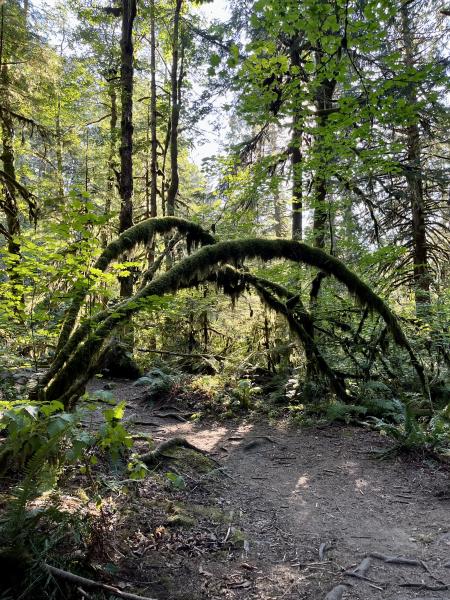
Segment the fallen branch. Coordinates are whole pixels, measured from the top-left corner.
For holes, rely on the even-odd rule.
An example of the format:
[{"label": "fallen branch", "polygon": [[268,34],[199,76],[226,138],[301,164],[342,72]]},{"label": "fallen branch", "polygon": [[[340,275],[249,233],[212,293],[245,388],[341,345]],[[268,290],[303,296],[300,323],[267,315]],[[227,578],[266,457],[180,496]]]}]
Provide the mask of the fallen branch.
[{"label": "fallen branch", "polygon": [[225,360],[225,357],[221,355],[210,354],[198,353],[188,353],[169,351],[152,349],[136,348],[137,352],[151,353],[155,353],[163,355],[183,357],[190,358],[204,358],[209,359],[213,358],[217,360]]},{"label": "fallen branch", "polygon": [[412,582],[410,583],[403,583],[399,584],[399,587],[414,588],[414,589],[435,591],[439,591],[448,590],[450,586],[446,584],[438,585],[435,586],[426,584],[419,582]]},{"label": "fallen branch", "polygon": [[156,599],[125,592],[113,586],[92,580],[44,563],[43,566],[46,571],[52,575],[83,587],[102,589],[120,598],[123,598],[127,600],[154,600]]}]

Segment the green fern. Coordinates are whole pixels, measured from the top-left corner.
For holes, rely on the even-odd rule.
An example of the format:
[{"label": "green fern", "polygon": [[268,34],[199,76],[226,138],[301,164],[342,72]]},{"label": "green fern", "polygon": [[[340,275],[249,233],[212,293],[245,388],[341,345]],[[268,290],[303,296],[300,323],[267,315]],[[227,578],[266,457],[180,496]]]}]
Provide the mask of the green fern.
[{"label": "green fern", "polygon": [[339,401],[335,401],[327,407],[326,415],[327,419],[331,422],[338,421],[343,421],[349,423],[353,420],[360,417],[365,415],[367,412],[367,408],[363,406],[351,404],[346,404]]}]

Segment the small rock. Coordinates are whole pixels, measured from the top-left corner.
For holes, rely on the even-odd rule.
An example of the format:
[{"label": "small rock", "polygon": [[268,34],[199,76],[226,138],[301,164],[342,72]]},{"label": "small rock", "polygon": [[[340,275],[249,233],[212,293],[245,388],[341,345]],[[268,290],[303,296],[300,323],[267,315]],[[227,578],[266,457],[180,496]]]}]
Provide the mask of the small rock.
[{"label": "small rock", "polygon": [[104,390],[112,390],[116,388],[116,383],[111,382],[107,382],[103,387]]}]

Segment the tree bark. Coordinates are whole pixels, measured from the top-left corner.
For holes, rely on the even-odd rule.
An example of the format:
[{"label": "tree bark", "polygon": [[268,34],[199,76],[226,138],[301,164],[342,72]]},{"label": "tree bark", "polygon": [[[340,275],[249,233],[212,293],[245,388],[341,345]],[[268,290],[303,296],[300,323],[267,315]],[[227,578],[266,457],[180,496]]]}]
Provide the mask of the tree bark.
[{"label": "tree bark", "polygon": [[61,123],[61,102],[59,97],[58,99],[57,105],[56,128],[56,159],[57,171],[58,187],[59,201],[61,202],[63,198],[64,194],[64,188],[63,165],[63,145]]}]

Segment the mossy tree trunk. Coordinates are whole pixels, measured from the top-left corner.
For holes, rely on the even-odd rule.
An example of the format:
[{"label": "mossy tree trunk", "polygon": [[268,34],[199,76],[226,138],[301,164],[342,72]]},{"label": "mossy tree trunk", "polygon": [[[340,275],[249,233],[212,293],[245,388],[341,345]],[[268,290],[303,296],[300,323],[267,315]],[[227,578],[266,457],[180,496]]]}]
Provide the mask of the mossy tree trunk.
[{"label": "mossy tree trunk", "polygon": [[[94,265],[94,269],[104,272],[112,262],[119,259],[121,255],[131,251],[139,245],[148,246],[157,234],[164,235],[174,231],[185,237],[188,250],[193,246],[213,244],[216,240],[198,225],[181,218],[171,217],[161,217],[146,220],[128,229],[106,247]],[[53,376],[57,369],[62,367],[64,354],[72,351],[77,342],[77,338],[72,339],[72,344],[65,348],[69,341],[85,298],[91,286],[82,281],[76,284],[70,294],[73,299],[71,305],[66,313],[59,337],[54,362],[47,375]],[[82,325],[77,332],[83,331]]]}]

